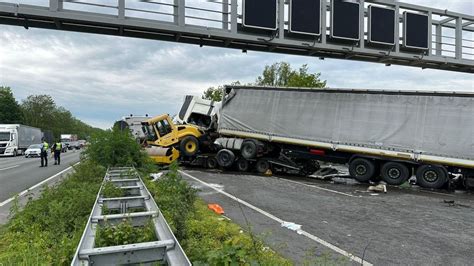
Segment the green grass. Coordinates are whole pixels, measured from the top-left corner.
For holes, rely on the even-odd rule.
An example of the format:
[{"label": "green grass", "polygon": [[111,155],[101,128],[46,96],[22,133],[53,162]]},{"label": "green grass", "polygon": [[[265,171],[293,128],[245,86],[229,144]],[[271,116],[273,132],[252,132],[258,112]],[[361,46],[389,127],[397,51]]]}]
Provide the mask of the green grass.
[{"label": "green grass", "polygon": [[41,195],[38,199],[29,201],[21,211],[17,208],[13,208],[12,218],[0,231],[0,265],[36,265],[40,264],[61,265],[69,264],[73,256],[85,226],[105,173],[105,169],[89,162],[85,161],[74,168],[76,171],[58,185],[52,188],[44,187]]}]

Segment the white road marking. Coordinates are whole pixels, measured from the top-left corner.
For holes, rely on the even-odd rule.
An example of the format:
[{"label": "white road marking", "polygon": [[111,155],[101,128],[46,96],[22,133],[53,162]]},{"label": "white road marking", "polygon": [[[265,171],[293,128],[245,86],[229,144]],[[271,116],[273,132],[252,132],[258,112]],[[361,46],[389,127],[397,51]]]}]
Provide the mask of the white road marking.
[{"label": "white road marking", "polygon": [[21,165],[15,165],[13,166],[12,166],[0,169],[0,171],[2,171],[10,169],[15,168]]},{"label": "white road marking", "polygon": [[[281,224],[285,221],[257,207],[228,193],[209,184],[183,171],[179,170],[180,173],[218,192],[244,205]],[[299,230],[300,233],[310,239],[338,253],[350,259],[351,260],[366,266],[371,266],[374,265],[332,244],[326,241],[303,230]]]},{"label": "white road marking", "polygon": [[64,173],[70,170],[74,166],[79,164],[81,162],[79,162],[71,166],[52,176],[29,188],[10,198],[0,203],[0,207],[2,207],[15,199],[16,196],[20,197],[32,190],[51,180]]},{"label": "white road marking", "polygon": [[363,196],[357,195],[353,195],[346,193],[321,187],[316,185],[312,185],[295,181],[282,178],[280,179],[285,181],[302,185],[309,187],[315,188],[321,190],[329,192],[346,196],[352,197],[356,197],[358,198]]}]

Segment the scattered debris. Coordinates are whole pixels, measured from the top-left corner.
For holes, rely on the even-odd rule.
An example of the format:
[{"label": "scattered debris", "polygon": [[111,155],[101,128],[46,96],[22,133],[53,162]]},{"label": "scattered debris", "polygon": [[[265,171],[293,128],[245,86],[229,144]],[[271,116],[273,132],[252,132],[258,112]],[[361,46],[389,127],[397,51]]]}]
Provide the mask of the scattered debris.
[{"label": "scattered debris", "polygon": [[372,192],[387,193],[386,185],[382,184],[378,184],[380,185],[370,186],[368,187],[367,191]]},{"label": "scattered debris", "polygon": [[445,200],[443,201],[446,205],[447,203],[449,207],[461,207],[470,208],[470,206],[468,205],[456,203],[454,200]]},{"label": "scattered debris", "polygon": [[374,196],[378,196],[380,194],[376,193],[372,193],[369,195]]},{"label": "scattered debris", "polygon": [[266,176],[272,176],[273,173],[272,172],[269,168],[264,174]]},{"label": "scattered debris", "polygon": [[150,174],[150,178],[151,177],[153,181],[156,181],[161,178],[164,174],[164,172],[160,172],[158,173],[154,173]]},{"label": "scattered debris", "polygon": [[293,231],[295,231],[299,234],[301,234],[301,225],[293,223],[294,222],[283,222],[281,225],[281,226]]},{"label": "scattered debris", "polygon": [[324,180],[330,180],[334,177],[338,177],[340,176],[339,172],[336,168],[330,167],[322,167],[312,174],[311,177]]},{"label": "scattered debris", "polygon": [[224,214],[224,210],[223,209],[220,205],[216,204],[208,204],[208,208],[216,213],[220,215]]}]

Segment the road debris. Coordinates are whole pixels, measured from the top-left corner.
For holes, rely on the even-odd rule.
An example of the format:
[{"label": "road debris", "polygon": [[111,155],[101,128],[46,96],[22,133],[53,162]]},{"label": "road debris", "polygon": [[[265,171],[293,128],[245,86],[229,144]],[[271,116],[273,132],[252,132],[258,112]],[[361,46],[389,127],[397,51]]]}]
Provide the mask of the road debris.
[{"label": "road debris", "polygon": [[290,230],[297,232],[299,234],[301,234],[301,225],[291,222],[284,222],[280,224],[282,225],[281,226]]},{"label": "road debris", "polygon": [[208,208],[213,211],[217,214],[221,215],[224,214],[224,209],[218,204],[208,204]]},{"label": "road debris", "polygon": [[368,187],[367,191],[371,192],[386,193],[387,193],[386,185],[382,184],[378,184],[380,185],[370,186]]}]

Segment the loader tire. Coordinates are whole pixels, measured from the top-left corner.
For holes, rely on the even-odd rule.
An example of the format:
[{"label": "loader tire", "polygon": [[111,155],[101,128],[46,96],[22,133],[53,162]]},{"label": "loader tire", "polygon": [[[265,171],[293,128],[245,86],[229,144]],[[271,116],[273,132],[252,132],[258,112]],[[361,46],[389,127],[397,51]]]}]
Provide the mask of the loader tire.
[{"label": "loader tire", "polygon": [[180,152],[186,156],[194,156],[199,150],[199,142],[197,138],[193,136],[188,136],[184,138],[183,138],[180,143]]}]

